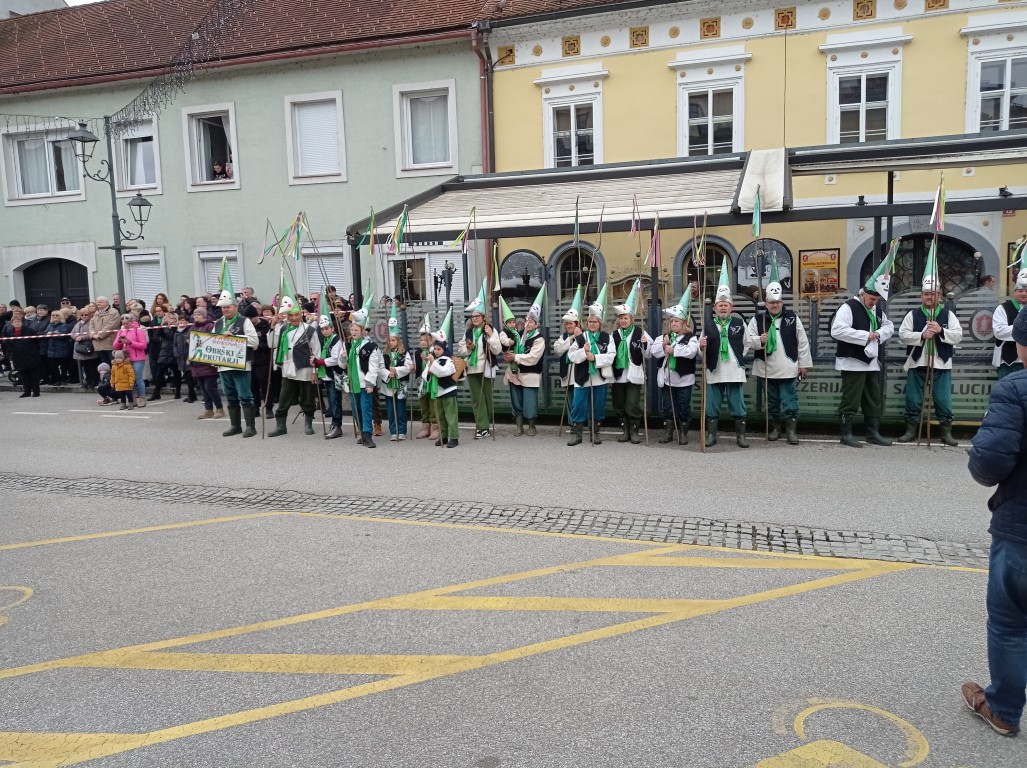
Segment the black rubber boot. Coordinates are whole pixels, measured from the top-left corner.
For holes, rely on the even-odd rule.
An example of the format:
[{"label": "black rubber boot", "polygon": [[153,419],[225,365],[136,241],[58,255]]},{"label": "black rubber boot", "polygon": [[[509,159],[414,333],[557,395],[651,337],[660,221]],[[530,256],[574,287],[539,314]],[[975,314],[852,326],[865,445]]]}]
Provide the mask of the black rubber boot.
[{"label": "black rubber boot", "polygon": [[515,418],[516,428],[514,434],[516,436],[522,436],[525,434],[524,427],[524,421],[523,416],[516,416]]},{"label": "black rubber boot", "polygon": [[879,431],[879,422],[877,418],[865,419],[866,438],[866,442],[872,444],[885,447],[893,445],[893,441],[881,435]]},{"label": "black rubber boot", "polygon": [[898,438],[898,443],[908,443],[912,442],[916,439],[918,427],[918,421],[907,420],[905,432]]},{"label": "black rubber boot", "polygon": [[771,419],[769,422],[769,430],[767,439],[770,441],[776,441],[780,439],[781,433],[781,423],[775,419]]},{"label": "black rubber boot", "polygon": [[707,419],[705,447],[711,447],[717,444],[718,440],[718,435],[719,419],[715,418]]},{"label": "black rubber boot", "polygon": [[679,422],[678,427],[678,445],[688,445],[689,441],[688,435],[689,425],[683,422]]},{"label": "black rubber boot", "polygon": [[537,436],[536,419],[529,419],[528,422],[527,436]]},{"label": "black rubber boot", "polygon": [[736,436],[736,444],[741,448],[746,448],[750,447],[746,437],[746,423],[745,419],[736,419],[734,420]]},{"label": "black rubber boot", "polygon": [[640,432],[640,422],[637,420],[630,420],[629,425],[630,442],[633,444],[639,444],[643,441]]},{"label": "black rubber boot", "polygon": [[239,404],[227,404],[227,410],[230,422],[230,428],[222,433],[224,437],[234,436],[242,433],[241,422],[241,408]]},{"label": "black rubber boot", "polygon": [[666,444],[672,442],[674,438],[674,423],[669,419],[665,421],[665,435],[657,441],[661,444]]},{"label": "black rubber boot", "polygon": [[844,445],[855,448],[862,448],[861,442],[853,436],[853,428],[852,424],[854,416],[853,414],[843,414],[841,417],[841,424],[840,431],[841,437],[840,442]]},{"label": "black rubber boot", "polygon": [[[590,427],[591,429],[592,445],[598,445],[602,443],[600,432],[602,423],[600,422],[592,422]],[[619,437],[617,442],[620,442]]]},{"label": "black rubber boot", "polygon": [[308,414],[304,413],[304,430],[306,435],[311,435],[315,434],[313,427],[313,414]]},{"label": "black rubber boot", "polygon": [[621,420],[621,434],[617,437],[617,442],[621,443],[628,442],[631,438],[630,430],[631,428],[629,420],[625,418]]},{"label": "black rubber boot", "polygon": [[154,389],[151,393],[146,399],[149,402],[161,400],[161,395],[159,389]]},{"label": "black rubber boot", "polygon": [[793,416],[785,419],[785,427],[788,445],[798,445],[799,441],[797,433],[797,417]]},{"label": "black rubber boot", "polygon": [[374,442],[372,438],[372,433],[368,432],[364,432],[362,435],[361,443],[364,447],[371,448],[376,448],[376,444]]},{"label": "black rubber boot", "polygon": [[446,443],[446,448],[455,448],[459,446],[459,441],[456,439],[451,439]]},{"label": "black rubber boot", "polygon": [[940,427],[941,439],[944,444],[951,447],[956,447],[960,444],[955,440],[952,434],[952,429],[951,424],[941,424]]},{"label": "black rubber boot", "polygon": [[287,415],[275,415],[276,425],[276,429],[267,434],[271,438],[287,434]]},{"label": "black rubber boot", "polygon": [[242,435],[243,438],[248,438],[256,435],[255,424],[255,407],[252,405],[242,406],[242,414],[245,425],[245,429]]},{"label": "black rubber boot", "polygon": [[582,438],[583,428],[581,425],[570,425],[570,437],[567,443],[568,446],[575,446],[581,444],[583,440]]}]

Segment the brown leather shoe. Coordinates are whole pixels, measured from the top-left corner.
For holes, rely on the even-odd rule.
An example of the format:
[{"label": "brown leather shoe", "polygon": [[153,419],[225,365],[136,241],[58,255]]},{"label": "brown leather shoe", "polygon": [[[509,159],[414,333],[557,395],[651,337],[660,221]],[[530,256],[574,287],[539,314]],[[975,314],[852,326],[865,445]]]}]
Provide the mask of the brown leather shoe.
[{"label": "brown leather shoe", "polygon": [[382,421],[373,422],[373,436],[378,436],[378,437],[382,436]]},{"label": "brown leather shoe", "polygon": [[1016,737],[1019,732],[1019,727],[1007,724],[994,715],[988,706],[984,689],[978,684],[974,682],[966,682],[961,687],[962,698],[965,704],[972,712],[983,720],[998,734],[1007,737]]}]

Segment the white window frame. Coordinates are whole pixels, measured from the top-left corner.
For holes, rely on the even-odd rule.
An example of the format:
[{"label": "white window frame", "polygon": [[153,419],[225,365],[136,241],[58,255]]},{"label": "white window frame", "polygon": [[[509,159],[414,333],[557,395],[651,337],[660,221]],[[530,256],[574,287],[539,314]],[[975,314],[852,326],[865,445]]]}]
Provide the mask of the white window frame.
[{"label": "white window frame", "polygon": [[[966,118],[966,133],[981,134],[980,123],[981,112],[980,108],[981,96],[980,87],[981,83],[980,76],[982,64],[1022,57],[1027,57],[1027,44],[1011,45],[1004,34],[991,36],[993,40],[982,39],[981,44],[970,51],[968,58]],[[1004,93],[1004,126],[999,130],[1008,130],[1008,106],[1010,89],[1008,85]]]},{"label": "white window frame", "polygon": [[553,137],[555,127],[553,113],[556,108],[585,104],[591,104],[593,112],[593,164],[598,165],[604,162],[602,86],[609,73],[600,62],[541,70],[541,77],[533,82],[541,89],[543,104],[542,138],[544,151],[543,158],[545,168],[555,168]]},{"label": "white window frame", "polygon": [[887,116],[885,140],[901,138],[902,55],[905,45],[912,41],[913,36],[904,34],[900,26],[859,32],[828,35],[827,42],[819,46],[819,51],[826,55],[827,71],[827,89],[826,144],[840,144],[840,121],[839,82],[841,78],[859,75],[888,74]]},{"label": "white window frame", "polygon": [[128,251],[123,254],[123,273],[126,278],[126,292],[128,296],[138,298],[149,309],[154,296],[140,296],[128,279],[131,273],[129,265],[136,262],[158,262],[164,286],[163,292],[167,295],[167,277],[165,251],[163,247]]},{"label": "white window frame", "polygon": [[[458,142],[456,92],[456,80],[450,79],[393,85],[393,104],[396,168],[397,178],[439,175],[447,175],[454,172],[458,167]],[[442,93],[445,90],[447,97],[449,136],[449,161],[441,163],[414,164],[412,158],[410,119],[408,103],[411,97]]]},{"label": "white window frame", "polygon": [[[732,153],[744,152],[744,78],[740,75],[735,77],[705,80],[693,83],[678,82],[678,155],[684,157],[689,157],[689,143],[688,139],[690,126],[689,101],[690,94],[704,91],[710,93],[714,91],[731,89],[733,98],[732,133]],[[711,151],[701,156],[713,158],[712,145],[713,136],[711,130],[708,142]]]},{"label": "white window frame", "polygon": [[138,191],[144,191],[150,196],[162,195],[162,185],[161,162],[158,123],[156,118],[148,118],[147,122],[151,131],[154,157],[155,183],[144,185],[131,185],[127,183],[125,178],[128,168],[126,160],[126,141],[138,137],[132,135],[133,131],[118,137],[115,142],[115,156],[113,160],[117,185],[117,197],[122,198],[130,198]]},{"label": "white window frame", "polygon": [[[899,123],[895,114],[898,110],[899,89],[898,80],[900,76],[894,66],[868,67],[857,66],[852,68],[834,67],[831,73],[828,124],[828,144],[840,144],[842,106],[840,102],[840,80],[844,78],[860,77],[865,85],[865,78],[883,74],[888,76],[888,95],[884,105],[886,109],[886,135],[883,140],[899,138]],[[869,104],[876,105],[880,102],[867,102],[865,100],[859,103],[860,125],[860,137],[858,143],[866,142],[865,114]]]},{"label": "white window frame", "polygon": [[346,240],[325,240],[312,245],[308,243],[302,246],[301,251],[302,276],[301,281],[303,285],[296,290],[303,290],[306,295],[315,290],[320,290],[323,286],[310,284],[308,266],[309,260],[316,259],[318,253],[322,256],[341,257],[343,261],[344,278],[347,282],[341,285],[335,285],[337,295],[341,298],[345,298],[354,291],[352,271],[352,265],[349,258],[348,244]]},{"label": "white window frame", "polygon": [[224,252],[234,253],[234,259],[236,264],[238,283],[234,285],[236,291],[241,291],[242,287],[246,285],[246,277],[244,271],[244,262],[242,257],[243,249],[241,244],[225,244],[223,245],[206,245],[193,247],[194,284],[196,288],[196,295],[201,295],[209,291],[213,295],[216,291],[216,286],[209,287],[205,285],[205,279],[204,262],[212,260],[220,261]]},{"label": "white window frame", "polygon": [[82,174],[82,165],[76,155],[75,160],[75,170],[79,177],[79,190],[72,192],[25,195],[20,194],[20,174],[17,161],[16,142],[23,139],[45,138],[48,143],[63,140],[74,128],[70,126],[56,131],[43,125],[38,125],[12,130],[0,130],[0,175],[3,183],[4,205],[10,207],[33,205],[47,205],[51,204],[82,201],[86,199],[86,181]]},{"label": "white window frame", "polygon": [[[337,90],[298,95],[289,95],[285,97],[286,143],[289,180],[289,185],[301,185],[345,182],[347,178],[347,170],[342,90]],[[325,101],[334,101],[336,108],[340,163],[338,172],[320,175],[299,175],[299,167],[296,156],[297,146],[295,116],[294,106]]]},{"label": "white window frame", "polygon": [[[240,188],[241,176],[240,150],[237,135],[237,124],[234,101],[225,103],[186,107],[182,109],[185,171],[187,192],[201,192],[216,191]],[[229,124],[229,138],[233,155],[231,160],[232,178],[228,180],[216,181],[197,181],[196,132],[195,125],[198,118],[208,117],[227,113]]]},{"label": "white window frame", "polygon": [[[571,108],[572,120],[572,156],[577,156],[576,147],[573,138],[574,131],[573,122],[574,108],[580,106],[587,105],[591,106],[593,115],[593,166],[602,163],[601,121],[602,115],[602,100],[600,95],[591,95],[587,97],[576,97],[570,96],[552,99],[546,99],[544,117],[545,151],[545,161],[547,169],[557,167],[554,149],[555,111],[560,108]],[[588,167],[572,163],[571,168]]]}]

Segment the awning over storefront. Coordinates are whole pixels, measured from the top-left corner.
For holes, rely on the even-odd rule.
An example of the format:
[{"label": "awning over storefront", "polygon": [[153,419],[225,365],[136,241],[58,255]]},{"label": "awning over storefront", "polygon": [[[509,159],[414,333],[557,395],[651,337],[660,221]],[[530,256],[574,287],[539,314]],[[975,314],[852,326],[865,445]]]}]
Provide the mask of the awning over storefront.
[{"label": "awning over storefront", "polygon": [[[845,145],[755,151],[743,154],[460,177],[456,177],[424,193],[377,213],[375,239],[382,243],[391,235],[404,208],[410,213],[404,241],[415,243],[452,241],[467,227],[470,209],[475,208],[476,231],[467,235],[478,240],[571,234],[577,213],[580,234],[597,233],[601,216],[603,232],[626,231],[631,229],[633,200],[637,200],[642,229],[650,230],[658,213],[662,230],[692,228],[694,218],[708,214],[710,227],[750,223],[757,186],[760,192],[762,214],[767,223],[837,219],[929,215],[934,199],[890,204],[853,204],[794,208],[792,198],[793,175],[888,172],[901,170],[1027,163],[1027,130]],[[994,195],[975,199],[949,197],[946,210],[953,214],[1027,208],[1027,195],[1000,196],[997,188]],[[360,242],[370,223],[365,218],[346,229],[351,246]]]}]

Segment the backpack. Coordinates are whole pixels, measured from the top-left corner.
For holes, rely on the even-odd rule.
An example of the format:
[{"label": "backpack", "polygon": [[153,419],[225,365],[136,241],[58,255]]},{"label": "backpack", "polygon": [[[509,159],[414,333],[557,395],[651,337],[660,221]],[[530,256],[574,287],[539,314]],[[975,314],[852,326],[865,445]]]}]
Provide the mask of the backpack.
[{"label": "backpack", "polygon": [[451,359],[455,367],[455,371],[452,377],[455,382],[459,381],[464,377],[467,368],[467,364],[465,360],[454,356]]}]

